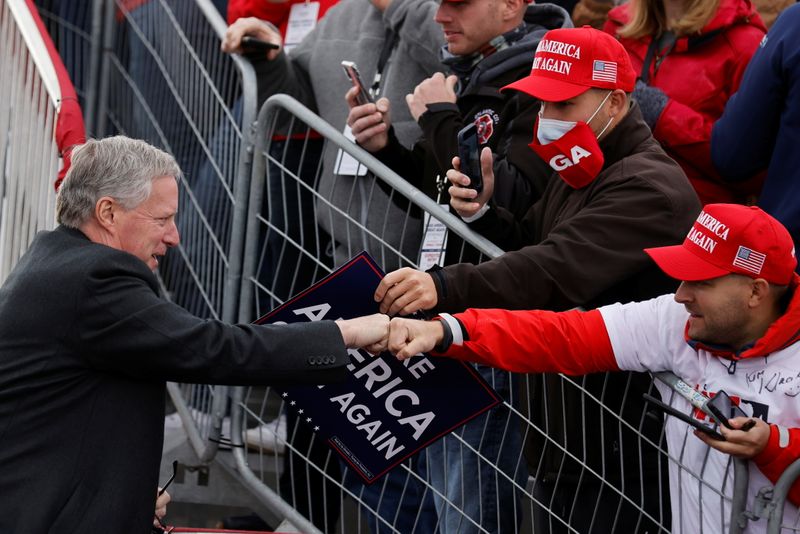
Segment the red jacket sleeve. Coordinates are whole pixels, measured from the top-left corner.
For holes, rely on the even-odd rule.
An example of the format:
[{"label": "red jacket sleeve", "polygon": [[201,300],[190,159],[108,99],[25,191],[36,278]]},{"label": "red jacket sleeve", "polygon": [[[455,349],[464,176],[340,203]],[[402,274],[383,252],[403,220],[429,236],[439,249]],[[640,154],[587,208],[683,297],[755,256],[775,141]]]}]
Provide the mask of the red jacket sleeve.
[{"label": "red jacket sleeve", "polygon": [[[764,450],[758,455],[753,460],[762,473],[774,484],[789,465],[800,458],[800,428],[781,429],[773,423],[769,440]],[[792,486],[788,495],[788,500],[796,506],[800,506],[800,480],[796,480]],[[781,446],[781,432],[784,432],[784,439],[788,433],[788,442]]]},{"label": "red jacket sleeve", "polygon": [[586,312],[574,310],[565,312],[535,311],[513,311],[493,309],[470,309],[463,313],[453,315],[463,324],[466,335],[463,345],[452,345],[445,353],[448,357],[475,362],[515,372],[559,372],[572,375],[582,375],[594,372],[619,370],[602,316],[598,310]]}]

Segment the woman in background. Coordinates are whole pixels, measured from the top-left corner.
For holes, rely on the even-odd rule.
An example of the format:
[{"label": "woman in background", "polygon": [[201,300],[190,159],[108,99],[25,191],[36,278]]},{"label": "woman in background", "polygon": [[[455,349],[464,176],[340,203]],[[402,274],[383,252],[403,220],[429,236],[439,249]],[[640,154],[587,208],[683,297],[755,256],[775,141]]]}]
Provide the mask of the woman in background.
[{"label": "woman in background", "polygon": [[736,186],[724,184],[711,162],[710,141],[713,123],[720,117],[729,98],[737,90],[746,66],[766,32],[763,22],[749,0],[632,0],[611,10],[603,30],[618,37],[630,55],[633,66],[640,74],[633,96],[641,108],[643,117],[667,153],[681,165],[704,204],[715,202],[751,202],[760,187],[760,180],[755,178]]}]

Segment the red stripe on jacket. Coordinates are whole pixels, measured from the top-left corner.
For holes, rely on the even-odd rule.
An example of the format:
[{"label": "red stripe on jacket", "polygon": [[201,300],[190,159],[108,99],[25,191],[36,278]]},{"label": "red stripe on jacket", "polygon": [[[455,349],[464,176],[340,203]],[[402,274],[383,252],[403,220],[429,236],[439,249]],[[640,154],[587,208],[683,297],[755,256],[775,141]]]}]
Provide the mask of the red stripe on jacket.
[{"label": "red stripe on jacket", "polygon": [[460,346],[454,345],[444,353],[448,357],[475,362],[515,372],[559,372],[571,375],[582,375],[595,372],[619,370],[602,316],[598,310],[585,312],[575,310],[564,312],[538,311],[513,311],[494,309],[471,309],[454,316],[462,322],[470,339]]}]

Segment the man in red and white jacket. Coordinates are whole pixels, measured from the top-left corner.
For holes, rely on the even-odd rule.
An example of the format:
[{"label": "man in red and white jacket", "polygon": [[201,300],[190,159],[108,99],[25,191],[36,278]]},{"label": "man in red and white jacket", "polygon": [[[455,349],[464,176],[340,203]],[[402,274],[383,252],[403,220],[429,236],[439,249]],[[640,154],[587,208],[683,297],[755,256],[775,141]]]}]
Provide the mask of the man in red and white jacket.
[{"label": "man in red and white jacket", "polygon": [[[788,465],[800,457],[800,296],[793,243],[787,229],[760,208],[726,204],[706,205],[682,245],[645,249],[664,272],[682,282],[676,293],[641,302],[606,306],[596,310],[563,312],[474,309],[455,315],[444,314],[429,322],[393,318],[388,348],[401,359],[423,352],[489,365],[516,372],[559,372],[576,375],[608,370],[671,371],[709,397],[724,389],[748,416],[729,420],[733,429],[719,428],[726,441],[716,441],[698,432],[692,437],[690,425],[669,416],[665,426],[670,459],[673,532],[716,532],[728,529],[730,495],[733,485],[730,456],[751,459],[758,469],[750,469],[748,505],[759,489],[775,482]],[[784,525],[799,523],[800,483],[793,484],[784,512]],[[673,406],[689,414],[693,407],[681,396],[674,396]],[[766,520],[750,521],[747,532],[765,532]],[[746,431],[738,430],[753,417],[756,426]],[[668,387],[657,383],[664,399],[671,393]],[[700,420],[705,415],[693,413]]]}]

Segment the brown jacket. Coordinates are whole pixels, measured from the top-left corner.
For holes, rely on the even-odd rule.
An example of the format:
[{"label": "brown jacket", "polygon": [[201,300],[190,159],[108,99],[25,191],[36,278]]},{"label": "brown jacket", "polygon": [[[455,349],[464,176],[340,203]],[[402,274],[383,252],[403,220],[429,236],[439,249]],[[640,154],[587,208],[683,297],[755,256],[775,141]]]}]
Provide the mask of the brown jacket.
[{"label": "brown jacket", "polygon": [[540,200],[530,208],[522,221],[516,221],[508,211],[494,207],[471,226],[509,252],[491,261],[476,265],[461,263],[435,271],[439,311],[458,312],[470,307],[499,307],[513,309],[539,309],[562,310],[578,306],[591,307],[621,301],[640,300],[667,292],[673,288],[643,251],[645,247],[672,245],[682,241],[700,209],[699,201],[681,168],[665,154],[642,120],[637,104],[600,144],[605,156],[604,166],[597,178],[585,188],[575,190],[556,177],[550,181]]}]

